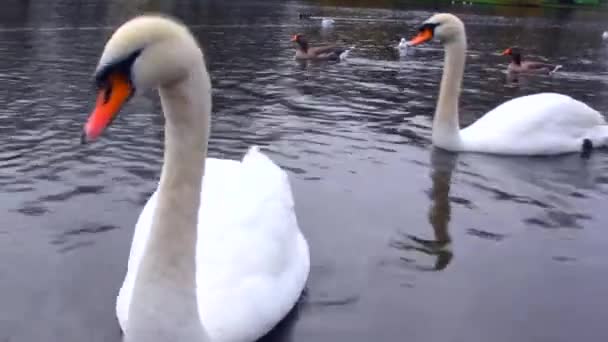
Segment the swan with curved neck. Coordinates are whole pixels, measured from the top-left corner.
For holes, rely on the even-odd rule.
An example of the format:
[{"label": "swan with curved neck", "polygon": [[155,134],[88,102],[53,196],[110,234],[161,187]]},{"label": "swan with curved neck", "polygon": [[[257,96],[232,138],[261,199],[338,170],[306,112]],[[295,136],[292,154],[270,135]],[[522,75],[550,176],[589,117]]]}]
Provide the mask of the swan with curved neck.
[{"label": "swan with curved neck", "polygon": [[95,73],[98,90],[96,107],[84,127],[83,141],[90,142],[98,138],[127,101],[138,91],[153,88],[158,89],[165,118],[165,145],[164,162],[158,188],[146,204],[136,225],[125,279],[117,300],[117,316],[127,342],[153,342],[254,341],[269,331],[292,309],[305,285],[309,270],[308,246],[298,227],[289,182],[285,173],[254,146],[241,161],[221,160],[207,157],[211,107],[211,84],[201,49],[187,28],[173,19],[159,16],[142,16],[131,20],[120,27],[107,42]]},{"label": "swan with curved neck", "polygon": [[573,152],[587,151],[594,147],[606,146],[608,142],[608,127],[602,115],[585,104],[568,96],[554,93],[542,93],[515,98],[500,105],[469,126],[461,130],[459,126],[459,99],[464,71],[467,44],[464,24],[459,18],[451,14],[435,14],[421,25],[418,35],[409,41],[411,45],[418,45],[436,38],[443,44],[445,51],[444,69],[433,123],[432,138],[434,146],[453,151],[464,151],[513,155],[549,155]]}]

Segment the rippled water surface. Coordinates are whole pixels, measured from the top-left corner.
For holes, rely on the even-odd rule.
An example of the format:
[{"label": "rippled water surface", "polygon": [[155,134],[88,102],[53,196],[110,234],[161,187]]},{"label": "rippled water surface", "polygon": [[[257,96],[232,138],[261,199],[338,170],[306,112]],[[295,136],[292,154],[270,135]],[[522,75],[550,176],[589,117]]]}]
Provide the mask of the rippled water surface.
[{"label": "rippled water surface", "polygon": [[[297,309],[267,341],[608,341],[605,321],[608,316],[608,152],[602,151],[585,160],[575,155],[549,158],[510,158],[468,154],[452,155],[430,147],[430,124],[441,74],[442,51],[437,43],[400,55],[394,48],[400,37],[410,37],[416,26],[435,11],[431,7],[368,8],[338,1],[317,3],[257,1],[50,1],[6,0],[0,18],[0,342],[121,340],[114,312],[115,296],[124,276],[133,227],[142,206],[155,188],[161,167],[163,121],[157,96],[152,92],[133,100],[101,141],[85,147],[79,144],[79,133],[94,101],[91,74],[111,29],[138,11],[161,10],[185,19],[204,46],[214,86],[214,110],[210,155],[238,159],[251,144],[257,144],[291,175],[300,224],[311,245],[312,267],[307,292]],[[601,32],[608,28],[605,12],[454,6],[441,9],[459,14],[468,27],[469,51],[461,108],[461,123],[468,124],[499,103],[513,97],[543,91],[567,93],[608,114],[608,44],[601,41]],[[294,33],[305,33],[313,43],[336,41],[356,47],[344,63],[300,65],[294,61],[289,38]],[[552,77],[505,78],[506,61],[496,53],[513,44],[521,45],[529,57],[563,64],[563,71]],[[299,12],[338,17],[333,28],[322,29],[318,20],[298,20]]]}]

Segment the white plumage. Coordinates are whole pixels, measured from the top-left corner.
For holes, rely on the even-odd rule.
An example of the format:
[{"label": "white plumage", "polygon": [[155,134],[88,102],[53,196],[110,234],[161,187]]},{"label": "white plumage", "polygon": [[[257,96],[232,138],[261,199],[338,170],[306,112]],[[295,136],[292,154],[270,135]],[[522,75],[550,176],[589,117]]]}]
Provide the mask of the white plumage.
[{"label": "white plumage", "polygon": [[169,18],[158,16],[142,16],[125,23],[112,36],[105,47],[96,72],[96,78],[100,88],[96,107],[85,127],[86,139],[95,139],[137,89],[158,89],[165,118],[165,144],[164,163],[158,188],[146,204],[135,227],[126,276],[117,299],[116,312],[126,342],[253,342],[265,334],[283,319],[294,306],[302,293],[309,273],[310,261],[308,245],[298,226],[288,175],[255,147],[251,148],[241,161],[206,158],[211,110],[211,82],[205,66],[204,56],[196,40],[185,26]]},{"label": "white plumage", "polygon": [[486,114],[469,126],[461,130],[460,134],[463,150],[500,154],[525,155],[548,155],[581,151],[583,139],[590,139],[595,147],[604,146],[608,141],[608,127],[602,115],[587,105],[568,96],[555,93],[541,93],[516,98],[503,103]]},{"label": "white plumage", "polygon": [[460,19],[451,14],[444,13],[434,15],[426,21],[418,36],[409,43],[415,45],[423,43],[437,37],[445,47],[445,61],[439,96],[433,124],[432,140],[434,145],[447,150],[514,155],[550,155],[582,151],[589,141],[594,148],[608,145],[608,127],[604,118],[600,113],[583,103],[565,95],[553,93],[543,93],[520,97],[507,101],[489,112],[468,127],[459,130],[459,98],[466,56],[466,37],[464,25]]},{"label": "white plumage", "polygon": [[323,28],[328,28],[333,26],[335,22],[334,19],[330,18],[322,18],[321,24]]},{"label": "white plumage", "polygon": [[[253,146],[241,161],[207,158],[201,196],[196,253],[197,272],[196,276],[199,311],[207,333],[213,342],[251,342],[265,334],[288,313],[297,301],[305,285],[309,271],[309,252],[307,243],[298,227],[293,201],[287,174]],[[128,319],[128,309],[135,276],[150,230],[157,197],[156,191],[146,204],[136,224],[128,265],[128,271],[118,297],[116,310],[120,324],[124,328]]]}]

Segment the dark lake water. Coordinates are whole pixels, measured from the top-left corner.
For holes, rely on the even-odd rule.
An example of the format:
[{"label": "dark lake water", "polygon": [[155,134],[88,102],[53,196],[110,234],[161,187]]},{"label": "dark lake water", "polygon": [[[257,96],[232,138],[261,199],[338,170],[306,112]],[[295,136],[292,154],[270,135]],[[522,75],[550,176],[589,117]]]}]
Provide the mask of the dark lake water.
[{"label": "dark lake water", "polygon": [[[608,151],[598,152],[586,161],[574,155],[548,158],[513,158],[468,154],[454,155],[431,148],[430,127],[441,74],[442,51],[436,42],[401,56],[394,48],[401,37],[411,37],[416,26],[436,11],[433,7],[367,8],[357,2],[321,1],[326,7],[310,2],[232,1],[4,0],[0,14],[0,326],[1,342],[62,341],[120,341],[114,309],[115,297],[124,275],[134,224],[145,201],[155,188],[161,165],[163,124],[157,94],[151,93],[133,100],[101,141],[84,147],[79,144],[80,131],[95,99],[91,76],[106,39],[116,26],[139,11],[164,11],[185,19],[204,46],[215,90],[210,156],[239,159],[250,144],[257,144],[290,174],[301,227],[311,245],[312,265],[307,292],[298,308],[266,341],[453,341],[607,341],[608,334]],[[608,45],[600,37],[607,28],[606,13],[596,11],[499,8],[455,5],[440,9],[460,15],[468,27],[469,51],[461,107],[461,122],[466,125],[506,99],[542,91],[564,92],[608,114]],[[356,47],[345,63],[302,66],[294,62],[289,37],[304,32],[312,42],[342,42]],[[524,48],[527,56],[563,64],[563,71],[551,77],[530,77],[507,83],[504,71],[508,62],[497,53],[514,43]],[[299,12],[338,17],[333,28],[323,30],[319,22],[298,20]]]}]

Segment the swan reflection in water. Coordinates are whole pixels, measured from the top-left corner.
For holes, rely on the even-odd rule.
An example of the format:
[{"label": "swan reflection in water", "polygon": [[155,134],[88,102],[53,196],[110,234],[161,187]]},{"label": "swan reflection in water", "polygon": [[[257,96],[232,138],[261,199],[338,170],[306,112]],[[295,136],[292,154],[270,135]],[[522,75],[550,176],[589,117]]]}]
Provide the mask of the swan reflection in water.
[{"label": "swan reflection in water", "polygon": [[453,257],[453,253],[451,243],[451,237],[449,233],[449,224],[451,216],[451,208],[449,195],[453,171],[456,165],[457,159],[457,154],[434,148],[431,153],[431,172],[432,186],[430,190],[431,204],[428,215],[429,221],[433,229],[434,236],[434,240],[429,240],[410,234],[403,234],[401,240],[392,242],[392,247],[406,251],[414,251],[419,252],[436,257],[435,264],[431,266],[420,265],[416,263],[415,259],[409,258],[402,256],[401,259],[408,267],[412,267],[421,271],[440,271],[445,269],[451,261]]}]

